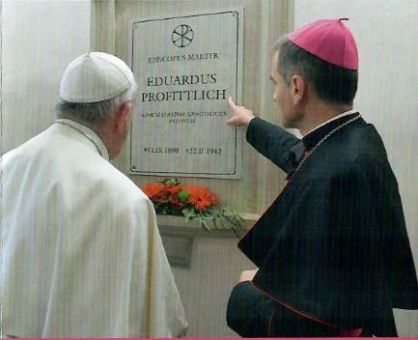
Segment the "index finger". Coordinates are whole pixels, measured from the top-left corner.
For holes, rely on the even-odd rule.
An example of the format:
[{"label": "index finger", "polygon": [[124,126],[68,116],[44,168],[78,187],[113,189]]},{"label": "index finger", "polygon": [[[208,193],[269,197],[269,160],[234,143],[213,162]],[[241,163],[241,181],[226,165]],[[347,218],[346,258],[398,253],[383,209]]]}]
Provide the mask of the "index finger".
[{"label": "index finger", "polygon": [[232,96],[229,96],[228,98],[228,102],[232,109],[233,108],[236,106],[236,105],[233,99],[232,100]]}]

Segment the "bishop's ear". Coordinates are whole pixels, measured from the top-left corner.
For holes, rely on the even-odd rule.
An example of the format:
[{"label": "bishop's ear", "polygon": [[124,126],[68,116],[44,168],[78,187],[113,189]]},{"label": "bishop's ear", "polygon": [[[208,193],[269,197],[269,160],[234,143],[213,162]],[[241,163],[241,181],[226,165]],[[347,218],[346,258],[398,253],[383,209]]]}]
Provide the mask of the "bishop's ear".
[{"label": "bishop's ear", "polygon": [[293,104],[296,105],[301,104],[303,100],[307,93],[307,83],[303,76],[296,74],[292,76],[290,85],[291,93],[293,100]]},{"label": "bishop's ear", "polygon": [[124,133],[127,128],[129,127],[131,115],[131,111],[134,105],[130,102],[125,102],[116,113],[114,119],[114,126],[115,132],[120,133]]}]

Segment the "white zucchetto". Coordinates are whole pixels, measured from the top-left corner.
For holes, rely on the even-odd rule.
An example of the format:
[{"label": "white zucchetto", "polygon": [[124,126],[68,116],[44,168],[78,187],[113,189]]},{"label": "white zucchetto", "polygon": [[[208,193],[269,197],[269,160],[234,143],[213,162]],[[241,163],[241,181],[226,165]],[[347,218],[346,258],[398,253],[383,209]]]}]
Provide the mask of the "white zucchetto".
[{"label": "white zucchetto", "polygon": [[77,58],[68,65],[61,80],[59,94],[60,98],[68,102],[83,103],[90,103],[102,101],[110,99],[122,93],[130,88],[135,82],[134,77],[132,72],[125,62],[113,55],[102,52],[92,52],[84,54]]}]

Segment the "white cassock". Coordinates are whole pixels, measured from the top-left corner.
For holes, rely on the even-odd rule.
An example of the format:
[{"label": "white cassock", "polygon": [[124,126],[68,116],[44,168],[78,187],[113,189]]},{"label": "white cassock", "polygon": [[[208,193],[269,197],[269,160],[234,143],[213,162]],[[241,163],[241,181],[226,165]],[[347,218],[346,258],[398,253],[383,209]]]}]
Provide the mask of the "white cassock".
[{"label": "white cassock", "polygon": [[183,306],[157,229],[155,213],[151,202],[137,186],[109,162],[106,147],[94,132],[84,126],[68,120],[60,120],[47,130],[15,149],[5,154],[2,160],[2,214],[1,225],[3,236],[1,287],[3,334],[21,337],[167,337],[184,335],[187,328]]}]

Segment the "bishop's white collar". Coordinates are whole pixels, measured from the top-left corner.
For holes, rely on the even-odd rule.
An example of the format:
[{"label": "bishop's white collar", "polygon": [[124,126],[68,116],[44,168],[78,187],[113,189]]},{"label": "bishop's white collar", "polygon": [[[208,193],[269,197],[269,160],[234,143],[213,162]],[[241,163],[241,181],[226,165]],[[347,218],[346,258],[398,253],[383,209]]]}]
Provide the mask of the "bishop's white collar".
[{"label": "bishop's white collar", "polygon": [[348,115],[358,112],[357,110],[353,109],[350,110],[345,112],[344,112],[322,123],[311,130],[307,133],[306,133],[304,137],[316,130],[323,126],[328,124],[329,123],[333,121],[341,118]]},{"label": "bishop's white collar", "polygon": [[95,147],[100,155],[104,158],[109,161],[109,156],[107,148],[103,142],[95,132],[86,126],[72,120],[68,119],[58,119],[57,118],[56,123],[68,126],[80,133],[82,135],[92,143]]}]

